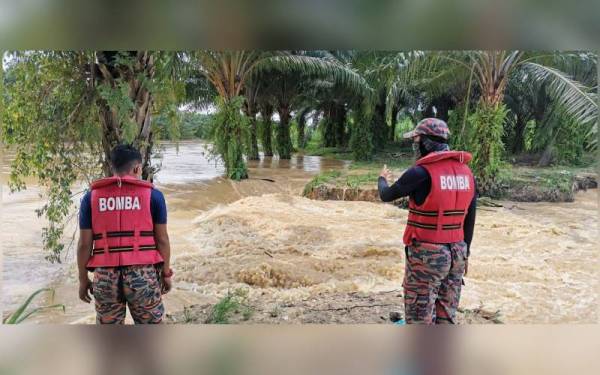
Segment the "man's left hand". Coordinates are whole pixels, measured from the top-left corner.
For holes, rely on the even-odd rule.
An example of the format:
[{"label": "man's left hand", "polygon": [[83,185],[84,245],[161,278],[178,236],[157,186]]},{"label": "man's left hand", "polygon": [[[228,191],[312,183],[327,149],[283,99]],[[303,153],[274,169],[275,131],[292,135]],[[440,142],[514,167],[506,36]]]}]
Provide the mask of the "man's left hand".
[{"label": "man's left hand", "polygon": [[380,173],[380,177],[384,177],[386,180],[390,180],[392,179],[392,175],[390,171],[387,167],[388,166],[384,164],[384,165]]}]

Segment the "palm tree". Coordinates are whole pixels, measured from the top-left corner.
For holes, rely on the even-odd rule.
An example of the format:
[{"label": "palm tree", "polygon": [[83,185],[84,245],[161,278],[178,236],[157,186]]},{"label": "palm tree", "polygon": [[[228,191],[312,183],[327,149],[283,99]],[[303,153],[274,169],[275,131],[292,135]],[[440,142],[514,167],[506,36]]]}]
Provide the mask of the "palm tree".
[{"label": "palm tree", "polygon": [[[514,51],[423,52],[419,51],[412,51],[380,56],[370,70],[388,89],[386,110],[389,118],[394,107],[389,104],[416,101],[416,106],[428,108],[436,99],[465,82],[469,82],[465,99],[465,114],[469,113],[469,101],[473,90],[478,98],[477,108],[468,120],[474,128],[475,139],[471,142],[475,158],[473,165],[478,178],[480,188],[485,191],[493,187],[498,168],[498,163],[502,148],[501,138],[507,111],[504,105],[506,91],[514,76],[520,74],[525,76],[529,84],[544,82],[548,95],[572,117],[581,122],[591,122],[597,117],[598,108],[594,86],[582,84],[565,72],[569,66],[582,65],[579,73],[592,77],[590,65],[595,64],[596,59],[588,54],[574,53],[549,53]],[[461,87],[455,100],[460,102]],[[597,128],[591,127],[590,135],[594,134]]]},{"label": "palm tree", "polygon": [[523,70],[533,82],[547,82],[547,92],[565,112],[579,122],[588,122],[597,116],[597,103],[591,90],[573,79],[566,74],[553,67],[563,64],[565,59],[573,58],[577,59],[578,55],[551,53],[553,54],[527,53],[520,51],[475,51],[468,54],[468,60],[475,73],[475,78],[481,93],[478,111],[475,115],[476,137],[474,141],[474,168],[483,192],[493,188],[498,170],[498,161],[502,147],[501,140],[503,126],[506,116],[506,111],[503,105],[505,90],[512,76]]},{"label": "palm tree", "polygon": [[204,51],[196,51],[193,55],[196,69],[213,85],[219,96],[219,112],[216,117],[216,126],[214,132],[216,150],[224,160],[228,176],[235,179],[247,178],[247,169],[243,158],[244,148],[242,143],[245,138],[245,120],[241,113],[243,101],[234,99],[242,94],[245,86],[254,74],[264,70],[276,69],[283,72],[301,72],[305,74],[326,75],[335,75],[337,79],[350,85],[359,86],[363,85],[362,78],[352,70],[338,64],[331,59],[291,53],[286,51]]},{"label": "palm tree", "polygon": [[[450,82],[464,81],[466,74],[471,73],[479,98],[476,112],[468,118],[475,128],[475,138],[472,143],[474,156],[473,165],[481,190],[486,191],[493,188],[498,170],[498,163],[503,147],[501,141],[503,127],[507,112],[504,102],[506,89],[515,74],[525,74],[530,82],[546,82],[547,94],[571,116],[578,121],[590,123],[597,115],[598,107],[595,94],[592,89],[581,84],[557,68],[582,59],[582,55],[575,53],[548,53],[513,51],[468,51],[450,53],[444,52],[423,54],[428,57],[422,60],[421,65],[432,67],[433,76],[424,75],[425,79],[422,83],[429,89],[437,90],[447,86]],[[406,86],[393,84],[391,88],[391,99],[407,92]],[[438,69],[442,61],[446,62],[445,67]],[[462,75],[455,74],[462,70]],[[420,68],[413,71],[421,72]]]}]

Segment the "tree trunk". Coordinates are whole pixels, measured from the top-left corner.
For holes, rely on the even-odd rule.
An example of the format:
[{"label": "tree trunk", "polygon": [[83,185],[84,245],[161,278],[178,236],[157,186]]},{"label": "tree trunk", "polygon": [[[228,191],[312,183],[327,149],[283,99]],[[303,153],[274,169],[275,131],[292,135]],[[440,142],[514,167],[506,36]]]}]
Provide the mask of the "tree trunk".
[{"label": "tree trunk", "polygon": [[261,142],[264,153],[264,155],[269,157],[273,156],[272,141],[272,132],[273,134],[272,125],[272,121],[273,107],[269,104],[264,104],[261,108],[262,127],[261,138]]},{"label": "tree trunk", "polygon": [[321,124],[322,130],[321,130],[323,137],[323,141],[324,147],[335,147],[336,140],[335,133],[334,122],[335,124],[335,109],[334,105],[329,105],[326,109],[324,113],[324,119]]},{"label": "tree trunk", "polygon": [[250,103],[247,97],[244,103],[244,112],[248,118],[250,123],[248,146],[249,152],[247,156],[248,160],[259,160],[259,156],[257,136],[257,122],[256,117],[257,113],[255,109],[255,106]]},{"label": "tree trunk", "polygon": [[399,107],[397,106],[393,106],[392,110],[391,119],[391,123],[389,129],[389,135],[388,139],[391,143],[395,141],[395,134],[397,118],[399,111]]},{"label": "tree trunk", "polygon": [[101,97],[96,100],[99,108],[99,114],[103,132],[102,145],[104,151],[103,172],[106,176],[112,175],[110,164],[110,152],[117,145],[123,143],[130,143],[142,153],[143,167],[142,178],[151,180],[156,170],[151,164],[152,141],[151,124],[151,110],[153,101],[152,96],[145,83],[152,80],[154,76],[154,59],[152,54],[147,51],[129,52],[133,60],[131,65],[117,65],[114,52],[97,52],[98,62],[97,69],[100,73],[97,77],[101,84],[106,84],[117,93],[120,89],[116,79],[120,78],[126,82],[128,86],[127,94],[133,105],[128,120],[136,126],[133,138],[124,128],[126,119],[119,119],[119,108],[111,107],[110,103]]},{"label": "tree trunk", "polygon": [[346,123],[346,109],[344,105],[341,105],[337,105],[333,108],[335,108],[335,115],[334,119],[335,119],[334,125],[335,137],[335,147],[345,147],[347,143],[345,127]]},{"label": "tree trunk", "polygon": [[373,114],[372,122],[373,130],[373,144],[376,150],[384,148],[387,137],[387,125],[385,119],[385,112],[386,108],[385,103],[378,103],[375,107]]},{"label": "tree trunk", "polygon": [[299,148],[304,148],[306,143],[305,136],[305,130],[306,118],[309,112],[310,112],[310,108],[305,108],[305,109],[301,111],[298,117],[297,122],[298,128],[297,139],[297,143]]},{"label": "tree trunk", "polygon": [[256,114],[254,114],[250,119],[250,152],[248,156],[249,161],[250,160],[260,160],[259,156],[257,136],[257,127]]},{"label": "tree trunk", "polygon": [[292,146],[291,142],[289,125],[290,119],[290,108],[286,106],[282,106],[278,108],[280,120],[280,124],[277,128],[277,151],[280,159],[291,159]]},{"label": "tree trunk", "polygon": [[524,134],[526,126],[526,122],[521,116],[517,116],[515,126],[515,135],[514,140],[512,146],[512,153],[516,155],[522,153],[524,150]]},{"label": "tree trunk", "polygon": [[545,167],[549,166],[552,161],[554,154],[554,147],[556,136],[555,134],[548,143],[545,148],[542,154],[538,163],[538,167]]}]

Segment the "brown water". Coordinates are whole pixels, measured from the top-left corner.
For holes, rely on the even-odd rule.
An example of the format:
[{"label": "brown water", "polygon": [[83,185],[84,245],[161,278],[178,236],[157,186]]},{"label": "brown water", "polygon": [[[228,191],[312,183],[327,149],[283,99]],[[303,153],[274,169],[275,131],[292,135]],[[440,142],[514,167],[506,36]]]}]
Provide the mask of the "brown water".
[{"label": "brown water", "polygon": [[[299,196],[304,185],[313,174],[321,170],[346,167],[342,162],[311,157],[296,157],[290,161],[268,159],[250,165],[251,180],[233,182],[220,178],[223,169],[206,160],[199,142],[181,143],[178,154],[174,145],[166,145],[162,160],[163,168],[155,182],[165,194],[169,210],[169,230],[172,243],[176,289],[164,298],[168,311],[179,310],[190,304],[213,303],[230,290],[240,287],[248,288],[252,298],[263,296],[287,302],[305,298],[326,298],[329,292],[400,290],[404,264],[402,237],[406,212],[390,205],[364,202],[312,201]],[[596,189],[577,195],[575,203],[505,203],[503,208],[483,208],[479,210],[470,266],[460,307],[474,308],[482,304],[489,310],[500,309],[505,321],[513,323],[570,322],[596,322],[598,281],[597,224],[598,197]],[[42,203],[34,188],[11,196],[3,191],[3,232],[0,239],[4,246],[3,304],[8,311],[39,286],[52,285],[58,290],[54,301],[67,304],[67,313],[49,311],[31,320],[41,322],[94,322],[93,306],[78,302],[76,295],[76,268],[71,254],[66,265],[47,264],[40,248],[41,222],[32,211]]]},{"label": "brown water", "polygon": [[[168,222],[173,256],[188,251],[191,242],[192,220],[200,213],[220,205],[231,203],[243,197],[272,193],[299,194],[308,180],[319,171],[344,168],[349,163],[337,160],[326,160],[319,157],[295,155],[291,160],[281,160],[269,157],[249,163],[251,179],[235,182],[223,178],[223,166],[208,157],[206,144],[196,141],[180,142],[178,146],[172,143],[164,143],[155,159],[161,166],[161,171],[156,175],[155,184],[165,195],[168,207]],[[60,311],[44,312],[27,321],[64,323],[81,322],[93,322],[94,313],[93,306],[82,303],[77,298],[77,277],[74,248],[67,252],[63,264],[52,264],[45,260],[41,236],[45,223],[43,218],[38,218],[34,211],[44,204],[43,190],[38,187],[33,179],[27,180],[27,190],[10,194],[7,184],[11,157],[10,152],[5,154],[0,165],[0,185],[2,200],[0,215],[3,230],[0,237],[3,255],[2,308],[5,314],[12,311],[34,291],[40,288],[49,286],[55,288],[56,292],[53,302],[66,304],[67,308],[65,315]],[[166,297],[167,308],[181,308],[190,298],[180,296],[177,290]],[[65,232],[65,243],[69,243],[77,232],[75,216]],[[39,304],[51,303],[47,298],[39,298]]]}]

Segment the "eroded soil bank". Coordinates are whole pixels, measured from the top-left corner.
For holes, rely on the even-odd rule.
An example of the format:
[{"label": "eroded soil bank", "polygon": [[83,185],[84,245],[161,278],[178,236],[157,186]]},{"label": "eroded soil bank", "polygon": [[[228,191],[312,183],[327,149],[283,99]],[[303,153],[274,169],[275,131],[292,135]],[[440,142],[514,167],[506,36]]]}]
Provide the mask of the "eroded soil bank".
[{"label": "eroded soil bank", "polygon": [[[581,173],[576,175],[555,173],[550,180],[536,176],[531,176],[515,178],[501,185],[493,195],[494,199],[503,199],[518,202],[573,202],[577,192],[597,188],[597,175],[593,173]],[[302,195],[311,199],[320,200],[338,200],[380,202],[375,178],[369,183],[364,183],[357,186],[353,186],[347,182],[353,175],[335,177],[329,180],[308,183]],[[393,204],[405,207],[408,203],[406,199],[400,199]]]}]

